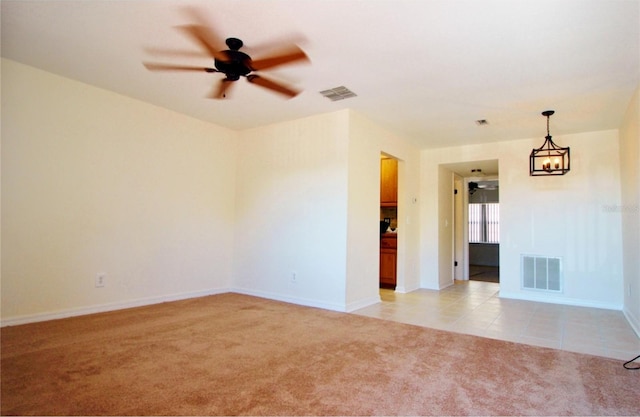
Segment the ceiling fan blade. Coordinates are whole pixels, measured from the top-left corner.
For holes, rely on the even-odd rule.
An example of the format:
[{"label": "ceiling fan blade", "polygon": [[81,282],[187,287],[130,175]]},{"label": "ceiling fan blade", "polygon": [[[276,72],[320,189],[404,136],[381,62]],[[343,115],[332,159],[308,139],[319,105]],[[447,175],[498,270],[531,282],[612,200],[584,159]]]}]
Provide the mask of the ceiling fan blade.
[{"label": "ceiling fan blade", "polygon": [[209,98],[216,99],[225,99],[233,83],[231,80],[224,78],[219,83],[217,90],[216,90],[209,95]]},{"label": "ceiling fan blade", "polygon": [[309,59],[303,50],[296,46],[293,46],[276,55],[251,61],[249,66],[255,71],[271,68],[281,65],[299,61],[308,61]]},{"label": "ceiling fan blade", "polygon": [[156,63],[150,63],[146,62],[142,64],[149,70],[154,71],[182,71],[219,72],[219,71],[213,68],[196,66],[191,66],[179,65]]},{"label": "ceiling fan blade", "polygon": [[282,94],[290,98],[294,97],[299,94],[299,91],[294,90],[281,84],[275,82],[260,76],[253,74],[247,76],[248,81],[252,83],[268,89],[275,92]]},{"label": "ceiling fan blade", "polygon": [[225,44],[218,35],[213,32],[210,28],[199,25],[187,25],[178,27],[190,36],[206,49],[209,54],[212,58],[225,61],[229,58],[221,51],[225,49]]}]

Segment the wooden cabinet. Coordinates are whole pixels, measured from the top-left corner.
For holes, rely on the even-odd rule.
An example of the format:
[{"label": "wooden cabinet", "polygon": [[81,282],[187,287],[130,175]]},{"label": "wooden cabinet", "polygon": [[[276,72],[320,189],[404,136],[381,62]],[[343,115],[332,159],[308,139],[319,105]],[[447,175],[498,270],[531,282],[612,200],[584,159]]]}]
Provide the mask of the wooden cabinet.
[{"label": "wooden cabinet", "polygon": [[[396,285],[397,255],[397,235],[394,233],[382,233],[380,240],[380,287],[395,289]],[[398,160],[391,158],[383,157],[380,161],[381,174],[380,177],[380,204],[381,208],[390,207],[397,207],[398,183]]]},{"label": "wooden cabinet", "polygon": [[395,289],[396,283],[397,245],[397,235],[394,233],[386,233],[381,235],[380,244],[380,287]]},{"label": "wooden cabinet", "polygon": [[380,197],[380,202],[382,207],[389,206],[395,206],[397,205],[398,161],[392,158],[383,158],[380,160],[381,166]]}]

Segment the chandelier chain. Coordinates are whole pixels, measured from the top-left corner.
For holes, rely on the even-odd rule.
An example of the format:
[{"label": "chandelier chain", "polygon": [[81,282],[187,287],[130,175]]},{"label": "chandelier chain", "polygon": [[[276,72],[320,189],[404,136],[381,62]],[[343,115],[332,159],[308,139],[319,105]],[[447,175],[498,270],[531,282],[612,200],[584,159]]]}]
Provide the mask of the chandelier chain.
[{"label": "chandelier chain", "polygon": [[550,115],[547,115],[547,136],[550,136],[550,131],[549,127],[550,119]]}]

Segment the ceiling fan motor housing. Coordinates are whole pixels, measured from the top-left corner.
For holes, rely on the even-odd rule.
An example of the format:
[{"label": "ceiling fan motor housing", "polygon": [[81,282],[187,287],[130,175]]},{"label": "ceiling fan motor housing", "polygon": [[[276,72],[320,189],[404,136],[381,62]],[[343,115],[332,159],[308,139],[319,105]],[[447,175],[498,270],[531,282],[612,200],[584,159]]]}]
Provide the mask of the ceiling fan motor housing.
[{"label": "ceiling fan motor housing", "polygon": [[215,68],[226,75],[228,80],[233,81],[238,80],[241,76],[245,76],[251,72],[252,70],[249,65],[252,57],[238,50],[243,46],[243,42],[239,39],[235,38],[228,38],[226,41],[227,46],[231,49],[222,51],[228,59],[224,60],[215,59]]}]

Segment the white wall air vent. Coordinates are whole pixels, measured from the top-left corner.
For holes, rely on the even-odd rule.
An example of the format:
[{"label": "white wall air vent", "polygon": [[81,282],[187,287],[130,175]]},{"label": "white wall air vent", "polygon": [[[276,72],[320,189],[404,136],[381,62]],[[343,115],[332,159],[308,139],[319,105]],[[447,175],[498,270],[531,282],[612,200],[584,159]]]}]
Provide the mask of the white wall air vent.
[{"label": "white wall air vent", "polygon": [[338,87],[322,91],[319,93],[326,97],[332,101],[336,101],[348,98],[357,96],[357,95],[344,86]]},{"label": "white wall air vent", "polygon": [[562,277],[561,258],[529,255],[521,255],[521,267],[522,289],[532,289],[545,291],[562,292]]}]

